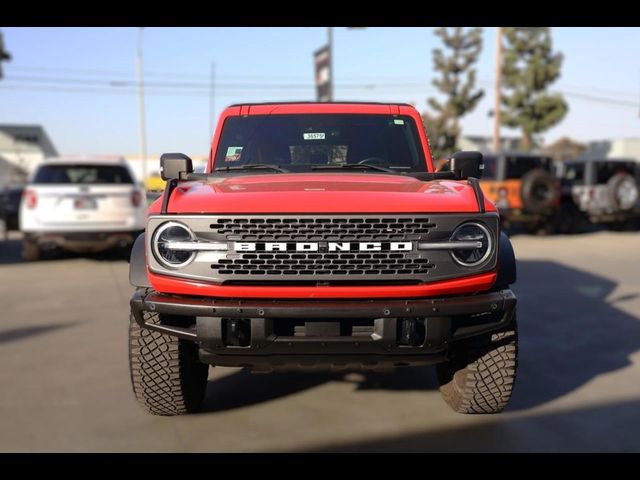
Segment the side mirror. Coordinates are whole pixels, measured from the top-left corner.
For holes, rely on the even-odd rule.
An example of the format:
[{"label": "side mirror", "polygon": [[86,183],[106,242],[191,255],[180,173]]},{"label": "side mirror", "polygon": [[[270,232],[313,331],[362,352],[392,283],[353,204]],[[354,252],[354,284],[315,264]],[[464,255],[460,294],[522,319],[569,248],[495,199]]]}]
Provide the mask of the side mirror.
[{"label": "side mirror", "polygon": [[450,160],[449,165],[450,171],[454,172],[457,178],[462,179],[466,179],[472,177],[477,179],[481,178],[484,167],[482,153],[477,151],[459,151],[454,153]]},{"label": "side mirror", "polygon": [[160,170],[161,178],[166,181],[173,179],[181,179],[192,173],[193,173],[193,163],[191,158],[184,154],[180,153],[164,153],[160,159]]}]

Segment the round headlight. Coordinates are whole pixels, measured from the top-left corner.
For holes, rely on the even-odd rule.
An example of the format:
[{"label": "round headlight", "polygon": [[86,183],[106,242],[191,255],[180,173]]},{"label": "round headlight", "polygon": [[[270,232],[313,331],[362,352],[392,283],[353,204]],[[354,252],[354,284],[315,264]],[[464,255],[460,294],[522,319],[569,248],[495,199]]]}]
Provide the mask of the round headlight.
[{"label": "round headlight", "polygon": [[465,223],[456,228],[451,238],[452,242],[476,243],[476,246],[467,245],[463,248],[451,250],[451,254],[454,260],[461,265],[467,267],[471,267],[479,265],[488,259],[491,253],[492,247],[492,243],[491,236],[487,228],[480,224],[476,223]]},{"label": "round headlight", "polygon": [[196,240],[196,236],[189,228],[182,224],[177,222],[167,222],[158,227],[154,234],[152,245],[153,251],[157,260],[166,267],[171,268],[180,268],[185,266],[193,260],[196,255],[196,251],[192,250],[178,250],[173,248],[169,248],[172,242],[191,242]]}]

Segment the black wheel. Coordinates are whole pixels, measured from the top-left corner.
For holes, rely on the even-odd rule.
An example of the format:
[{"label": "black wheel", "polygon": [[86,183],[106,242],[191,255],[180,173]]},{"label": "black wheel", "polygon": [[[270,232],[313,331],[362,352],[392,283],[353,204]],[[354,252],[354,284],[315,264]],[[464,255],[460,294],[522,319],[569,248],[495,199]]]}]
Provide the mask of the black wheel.
[{"label": "black wheel", "polygon": [[459,341],[452,345],[449,362],[436,365],[441,394],[446,403],[456,412],[470,414],[501,412],[506,406],[512,394],[517,370],[518,338],[516,319],[514,318],[508,327],[495,332]]},{"label": "black wheel", "polygon": [[41,251],[37,243],[37,241],[29,237],[24,237],[22,241],[22,258],[26,261],[30,262],[39,260],[41,257]]},{"label": "black wheel", "polygon": [[[129,361],[132,385],[137,400],[150,414],[169,416],[195,412],[199,410],[205,396],[209,366],[199,361],[197,347],[194,342],[179,339],[157,332],[140,328],[131,314],[129,333]],[[160,323],[159,314],[148,312],[145,314],[145,321],[151,323]]]}]

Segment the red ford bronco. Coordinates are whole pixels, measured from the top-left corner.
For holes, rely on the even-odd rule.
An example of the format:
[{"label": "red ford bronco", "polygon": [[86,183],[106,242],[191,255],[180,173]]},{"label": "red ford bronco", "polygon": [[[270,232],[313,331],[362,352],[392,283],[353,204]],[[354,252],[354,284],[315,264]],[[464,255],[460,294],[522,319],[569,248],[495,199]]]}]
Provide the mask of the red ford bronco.
[{"label": "red ford bronco", "polygon": [[374,369],[435,364],[443,398],[457,413],[492,413],[502,411],[512,394],[517,364],[516,298],[509,288],[516,280],[516,264],[510,241],[500,230],[497,208],[483,196],[478,180],[482,171],[482,155],[477,152],[457,152],[450,158],[447,171],[435,172],[428,142],[419,113],[410,105],[361,103],[279,103],[229,106],[222,114],[213,138],[209,163],[204,173],[194,174],[191,160],[183,154],[164,154],[161,159],[162,176],[168,183],[163,195],[149,209],[145,233],[136,240],[130,260],[130,281],[137,289],[131,300],[129,353],[132,384],[137,400],[152,414],[172,415],[198,411],[205,396],[209,365],[242,367],[264,371],[301,368]]}]

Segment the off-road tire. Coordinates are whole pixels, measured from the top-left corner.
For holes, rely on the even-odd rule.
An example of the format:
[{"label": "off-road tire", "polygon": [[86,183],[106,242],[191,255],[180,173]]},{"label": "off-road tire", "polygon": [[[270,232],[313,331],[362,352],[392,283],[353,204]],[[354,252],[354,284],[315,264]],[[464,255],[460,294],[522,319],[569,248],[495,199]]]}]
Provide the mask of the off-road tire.
[{"label": "off-road tire", "polygon": [[[625,211],[633,209],[638,202],[638,194],[639,186],[634,177],[626,173],[622,174],[617,174],[611,177],[607,183],[608,194],[610,203],[614,206],[617,211]],[[619,191],[623,186],[625,184],[630,185],[635,191],[635,200],[627,203],[622,203],[619,195]]]},{"label": "off-road tire", "polygon": [[30,262],[37,261],[41,259],[41,251],[36,241],[30,238],[25,237],[22,241],[22,250],[21,252],[23,260]]},{"label": "off-road tire", "polygon": [[[531,212],[537,213],[542,212],[552,207],[556,194],[556,188],[555,183],[551,174],[545,170],[538,168],[528,172],[522,177],[521,196],[524,208]],[[536,188],[542,188],[546,193],[545,197],[540,199],[536,193]]]},{"label": "off-road tire", "polygon": [[469,414],[490,413],[499,413],[505,408],[512,394],[517,370],[518,336],[515,317],[508,326],[501,330],[456,342],[451,346],[450,361],[436,365],[441,395],[446,402],[455,412]]},{"label": "off-road tire", "polygon": [[[199,411],[205,396],[209,366],[199,361],[197,346],[194,342],[183,340],[150,330],[140,328],[131,314],[129,332],[129,361],[132,385],[135,396],[140,405],[150,413],[155,415],[172,416]],[[144,316],[145,321],[151,323],[160,323],[159,314],[145,311]]]}]

